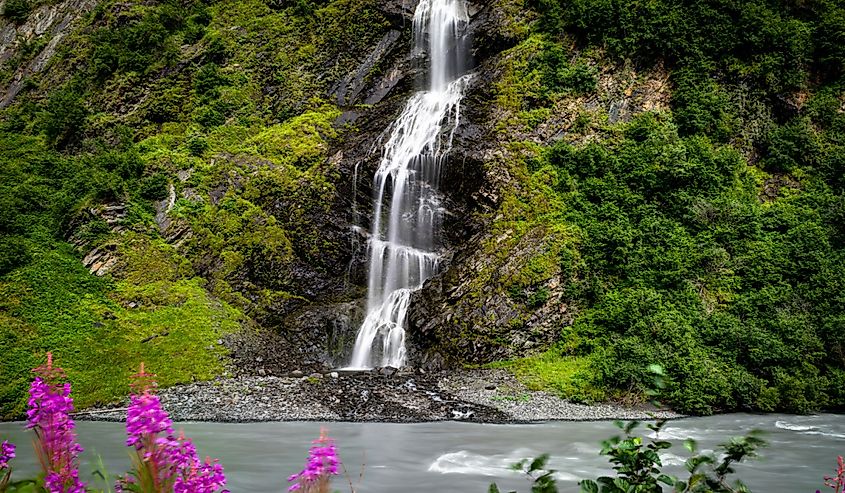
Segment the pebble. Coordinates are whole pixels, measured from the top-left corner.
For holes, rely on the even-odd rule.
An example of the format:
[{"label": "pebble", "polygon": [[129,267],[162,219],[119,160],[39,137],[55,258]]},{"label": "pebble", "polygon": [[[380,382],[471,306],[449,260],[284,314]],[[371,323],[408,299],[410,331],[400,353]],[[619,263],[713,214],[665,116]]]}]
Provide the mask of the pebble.
[{"label": "pebble", "polygon": [[[365,421],[410,422],[452,420],[480,422],[530,422],[556,420],[584,420],[676,418],[683,416],[669,411],[653,411],[627,408],[614,404],[587,405],[572,403],[549,393],[530,391],[504,370],[458,370],[460,371],[410,379],[386,379],[377,372],[365,372],[340,378],[333,372],[317,386],[312,383],[315,378],[323,379],[323,373],[314,373],[306,377],[242,376],[176,386],[160,390],[161,403],[174,421],[209,421],[232,422],[275,421]],[[126,401],[113,410],[97,409],[92,414],[82,410],[74,416],[82,420],[124,420]]]}]

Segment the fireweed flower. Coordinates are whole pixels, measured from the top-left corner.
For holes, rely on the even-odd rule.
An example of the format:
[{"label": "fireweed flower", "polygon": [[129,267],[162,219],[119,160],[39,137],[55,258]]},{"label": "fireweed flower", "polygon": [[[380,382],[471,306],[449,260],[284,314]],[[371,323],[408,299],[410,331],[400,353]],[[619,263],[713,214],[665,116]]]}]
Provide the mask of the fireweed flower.
[{"label": "fireweed flower", "polygon": [[824,476],[825,485],[833,489],[837,493],[845,492],[845,460],[842,455],[837,457],[837,466],[835,476]]},{"label": "fireweed flower", "polygon": [[148,493],[213,493],[221,491],[226,482],[222,466],[208,458],[205,463],[200,461],[193,443],[182,434],[176,437],[168,414],[162,409],[160,399],[153,392],[156,385],[153,375],[145,373],[143,363],[139,373],[133,376],[132,393],[127,414],[126,428],[127,436],[126,445],[135,449],[134,470],[130,475],[119,480],[115,486],[116,492],[133,491]]},{"label": "fireweed flower", "polygon": [[225,486],[226,480],[222,467],[216,460],[212,461],[209,457],[204,463],[195,462],[188,467],[185,474],[177,478],[174,488],[174,493],[213,493]]},{"label": "fireweed flower", "polygon": [[16,457],[15,450],[16,452],[16,447],[14,444],[7,441],[3,441],[0,445],[0,471],[10,468],[8,462]]},{"label": "fireweed flower", "polygon": [[6,491],[11,475],[11,469],[8,462],[16,457],[15,452],[16,448],[14,444],[4,440],[0,446],[0,492]]},{"label": "fireweed flower", "polygon": [[63,369],[52,366],[52,353],[47,353],[47,364],[34,370],[37,376],[31,384],[27,415],[27,427],[33,430],[36,436],[35,444],[36,452],[45,475],[45,487],[51,493],[84,493],[85,484],[79,481],[78,473],[79,463],[79,455],[84,449],[76,442],[75,423],[68,415],[74,410],[70,384],[61,382],[66,378]]},{"label": "fireweed flower", "polygon": [[289,477],[287,482],[295,482],[287,489],[291,492],[296,491],[300,493],[328,493],[331,476],[338,474],[339,461],[335,444],[332,439],[326,435],[326,431],[322,429],[320,438],[314,441],[309,453],[305,468],[300,472]]}]

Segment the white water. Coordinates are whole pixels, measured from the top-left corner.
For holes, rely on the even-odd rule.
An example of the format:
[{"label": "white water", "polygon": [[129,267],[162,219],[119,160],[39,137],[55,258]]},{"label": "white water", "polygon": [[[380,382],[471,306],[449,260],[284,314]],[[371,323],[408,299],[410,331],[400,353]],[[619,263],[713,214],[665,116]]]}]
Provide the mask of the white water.
[{"label": "white water", "polygon": [[374,177],[374,202],[372,224],[368,245],[369,260],[367,314],[357,336],[349,368],[364,369],[379,366],[402,367],[405,362],[405,327],[411,294],[438,271],[441,263],[439,229],[445,211],[438,191],[441,169],[452,144],[452,138],[460,116],[460,104],[468,77],[464,75],[464,41],[468,17],[464,0],[421,0],[416,10],[413,25],[416,53],[429,55],[429,89],[413,95],[396,121],[391,125],[379,167]]}]

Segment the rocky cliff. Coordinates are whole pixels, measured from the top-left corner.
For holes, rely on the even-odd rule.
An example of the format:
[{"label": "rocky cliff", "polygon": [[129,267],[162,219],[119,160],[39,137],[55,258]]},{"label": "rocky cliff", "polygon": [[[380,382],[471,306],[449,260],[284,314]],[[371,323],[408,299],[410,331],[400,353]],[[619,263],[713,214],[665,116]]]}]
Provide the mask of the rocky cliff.
[{"label": "rocky cliff", "polygon": [[[823,405],[841,405],[842,358],[841,301],[832,293],[842,275],[841,180],[843,97],[837,37],[841,8],[824,2],[779,13],[765,0],[755,2],[766,23],[749,24],[746,13],[714,2],[715,21],[698,4],[594,7],[590,2],[487,0],[470,2],[473,74],[444,176],[448,262],[413,298],[409,317],[411,361],[416,368],[439,369],[500,362],[532,386],[581,400],[638,399],[649,384],[648,363],[661,363],[675,376],[665,392],[684,411],[703,412],[729,408],[806,410]],[[0,337],[14,349],[0,366],[2,415],[19,414],[26,376],[44,350],[52,349],[77,382],[81,405],[107,402],[126,392],[122,383],[140,359],[157,366],[164,385],[234,373],[268,375],[331,367],[345,362],[363,313],[372,180],[387,129],[426,74],[410,49],[413,2],[388,0],[6,1],[0,32],[3,175],[0,197]],[[701,24],[735,33],[727,36],[678,27]]]}]

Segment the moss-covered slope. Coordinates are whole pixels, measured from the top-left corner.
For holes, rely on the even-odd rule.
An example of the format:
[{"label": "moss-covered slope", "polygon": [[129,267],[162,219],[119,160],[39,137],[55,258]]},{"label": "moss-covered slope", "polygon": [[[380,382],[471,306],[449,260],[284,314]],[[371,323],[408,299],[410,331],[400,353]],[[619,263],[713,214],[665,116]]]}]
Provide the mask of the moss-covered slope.
[{"label": "moss-covered slope", "polygon": [[[682,411],[703,413],[732,409],[804,411],[845,405],[845,359],[843,229],[845,142],[845,11],[834,2],[623,2],[612,0],[490,0],[471,4],[476,69],[443,183],[450,212],[446,234],[454,255],[448,268],[416,295],[410,319],[417,365],[497,363],[511,368],[532,385],[581,400],[638,399],[649,381],[647,365],[661,363],[671,378],[665,398]],[[6,356],[0,363],[0,416],[19,416],[30,369],[51,349],[71,375],[82,406],[123,396],[126,378],[142,359],[168,384],[220,375],[230,363],[231,335],[271,329],[279,368],[326,361],[345,347],[363,291],[363,238],[350,227],[355,220],[366,230],[374,145],[407,96],[423,66],[408,55],[411,5],[387,0],[225,0],[149,1],[17,0],[0,22],[0,107],[0,337]],[[236,344],[239,357],[258,359]]]},{"label": "moss-covered slope", "polygon": [[[411,317],[422,345],[436,348],[437,357],[479,364],[501,359],[536,388],[548,388],[585,401],[612,397],[637,400],[649,384],[648,363],[660,363],[672,378],[663,397],[684,412],[703,413],[731,409],[804,411],[844,405],[845,331],[841,287],[845,277],[842,225],[845,152],[845,54],[841,49],[845,28],[843,7],[824,1],[785,5],[778,2],[639,2],[543,0],[523,8],[537,15],[518,43],[481,68],[490,76],[476,95],[486,133],[483,147],[468,156],[484,163],[493,201],[476,216],[485,226],[444,276],[419,296]],[[512,359],[533,351],[528,359]]]}]

